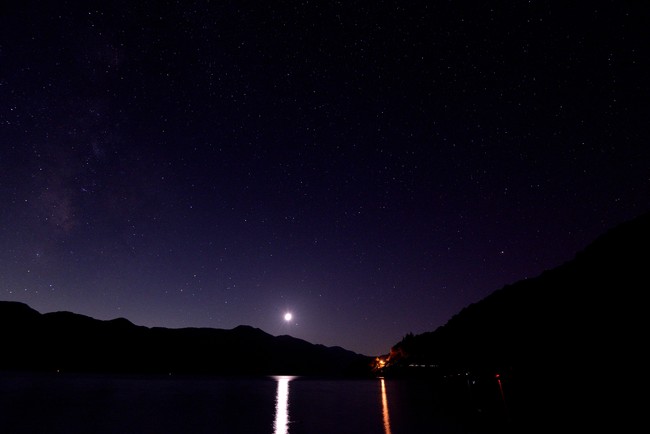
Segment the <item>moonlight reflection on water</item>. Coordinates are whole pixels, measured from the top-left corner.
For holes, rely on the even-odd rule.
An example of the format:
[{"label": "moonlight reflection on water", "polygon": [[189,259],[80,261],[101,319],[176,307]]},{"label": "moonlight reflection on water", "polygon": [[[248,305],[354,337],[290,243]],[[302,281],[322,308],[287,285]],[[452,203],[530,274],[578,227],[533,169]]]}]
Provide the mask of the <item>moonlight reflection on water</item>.
[{"label": "moonlight reflection on water", "polygon": [[289,376],[277,376],[273,378],[277,381],[277,388],[275,408],[274,434],[288,434],[289,414],[289,381],[295,377]]}]

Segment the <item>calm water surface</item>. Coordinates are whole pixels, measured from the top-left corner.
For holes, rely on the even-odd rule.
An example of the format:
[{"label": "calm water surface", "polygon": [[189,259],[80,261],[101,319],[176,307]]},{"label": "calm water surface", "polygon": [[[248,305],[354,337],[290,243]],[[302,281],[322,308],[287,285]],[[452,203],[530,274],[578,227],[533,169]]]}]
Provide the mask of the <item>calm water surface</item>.
[{"label": "calm water surface", "polygon": [[473,404],[469,392],[451,407],[430,383],[413,381],[380,379],[356,380],[325,380],[300,377],[280,376],[257,378],[201,378],[53,375],[30,375],[1,373],[0,378],[0,434],[46,433],[51,434],[128,434],[262,433],[273,434],[334,434],[353,433],[357,434],[480,433],[507,432],[507,421],[503,415],[482,419],[481,410]]}]

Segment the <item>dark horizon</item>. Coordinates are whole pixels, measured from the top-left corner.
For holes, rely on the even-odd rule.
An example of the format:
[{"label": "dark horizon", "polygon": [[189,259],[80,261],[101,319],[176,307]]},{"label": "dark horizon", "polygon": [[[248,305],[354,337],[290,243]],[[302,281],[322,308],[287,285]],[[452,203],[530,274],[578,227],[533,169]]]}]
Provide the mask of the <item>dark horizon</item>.
[{"label": "dark horizon", "polygon": [[121,317],[146,327],[231,329],[245,323],[274,335],[288,335],[327,346],[338,346],[363,354],[381,354],[407,334],[434,331],[463,308],[508,285],[563,264],[607,230],[650,210],[650,134],[647,124],[650,93],[650,48],[645,41],[650,8],[644,4],[600,0],[580,5],[529,2],[493,5],[418,2],[291,3],[221,2],[118,2],[62,5],[51,1],[11,3],[0,11],[0,100],[0,244],[0,299],[24,302],[40,312],[69,311],[105,320]]}]

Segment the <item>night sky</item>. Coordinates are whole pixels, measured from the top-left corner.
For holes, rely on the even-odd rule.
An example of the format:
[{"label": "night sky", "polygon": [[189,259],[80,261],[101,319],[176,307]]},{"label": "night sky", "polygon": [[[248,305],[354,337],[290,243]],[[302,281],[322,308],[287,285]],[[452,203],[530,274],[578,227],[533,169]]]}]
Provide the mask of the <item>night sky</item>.
[{"label": "night sky", "polygon": [[336,345],[368,355],[383,354],[406,334],[436,330],[462,309],[504,286],[560,265],[608,229],[650,210],[650,12],[644,1],[519,1],[497,2],[425,1],[117,1],[107,2],[2,2],[0,17],[0,300],[23,301],[41,312],[67,310],[101,319],[124,317],[142,326],[231,328],[243,324],[329,346]]}]

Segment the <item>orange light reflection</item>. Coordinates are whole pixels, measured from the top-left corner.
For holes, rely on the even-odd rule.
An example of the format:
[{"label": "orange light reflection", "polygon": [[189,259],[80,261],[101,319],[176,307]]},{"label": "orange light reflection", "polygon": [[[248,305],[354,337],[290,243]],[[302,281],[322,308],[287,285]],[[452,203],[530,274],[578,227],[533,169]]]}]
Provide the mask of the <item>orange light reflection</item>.
[{"label": "orange light reflection", "polygon": [[385,434],[391,434],[391,431],[389,413],[387,395],[385,382],[385,378],[380,378],[381,385],[382,403],[382,411]]}]

